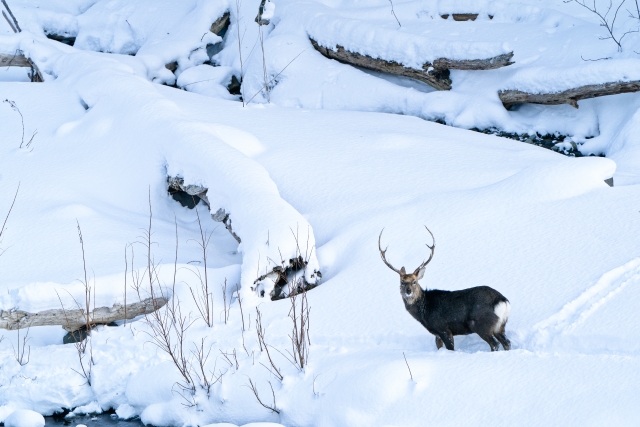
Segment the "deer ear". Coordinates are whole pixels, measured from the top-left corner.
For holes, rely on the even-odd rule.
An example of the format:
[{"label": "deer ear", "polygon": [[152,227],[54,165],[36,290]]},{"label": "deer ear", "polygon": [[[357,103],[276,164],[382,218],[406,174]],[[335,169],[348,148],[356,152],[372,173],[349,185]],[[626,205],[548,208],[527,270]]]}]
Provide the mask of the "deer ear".
[{"label": "deer ear", "polygon": [[404,275],[406,274],[406,271],[404,266],[403,266],[400,271],[401,274]]},{"label": "deer ear", "polygon": [[417,275],[417,280],[419,280],[423,278],[426,268],[426,267],[421,268],[423,269],[418,270]]}]

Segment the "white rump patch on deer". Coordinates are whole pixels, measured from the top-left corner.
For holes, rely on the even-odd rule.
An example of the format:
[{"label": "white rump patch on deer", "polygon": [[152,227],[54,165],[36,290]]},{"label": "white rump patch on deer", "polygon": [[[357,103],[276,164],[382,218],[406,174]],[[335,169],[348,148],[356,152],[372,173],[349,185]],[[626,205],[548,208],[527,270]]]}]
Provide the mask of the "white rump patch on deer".
[{"label": "white rump patch on deer", "polygon": [[494,313],[498,316],[499,319],[494,328],[495,332],[499,332],[500,328],[506,323],[510,314],[510,303],[504,301],[495,305],[494,309]]}]

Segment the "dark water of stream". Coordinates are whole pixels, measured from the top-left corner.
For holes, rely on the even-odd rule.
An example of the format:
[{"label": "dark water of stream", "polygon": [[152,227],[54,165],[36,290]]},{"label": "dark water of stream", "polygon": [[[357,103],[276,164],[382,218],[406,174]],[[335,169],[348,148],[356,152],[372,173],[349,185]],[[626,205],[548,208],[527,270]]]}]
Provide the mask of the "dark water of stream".
[{"label": "dark water of stream", "polygon": [[114,414],[104,413],[99,415],[79,415],[72,417],[45,417],[45,425],[51,427],[75,427],[80,424],[90,427],[139,427],[144,426],[138,417],[131,420],[121,420]]}]

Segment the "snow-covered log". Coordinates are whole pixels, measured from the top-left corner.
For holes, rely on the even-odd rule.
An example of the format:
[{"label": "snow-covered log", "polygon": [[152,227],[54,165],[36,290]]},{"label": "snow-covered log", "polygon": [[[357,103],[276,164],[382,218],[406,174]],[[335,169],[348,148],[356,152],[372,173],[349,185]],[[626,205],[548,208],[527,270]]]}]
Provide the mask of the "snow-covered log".
[{"label": "snow-covered log", "polygon": [[[479,14],[475,13],[453,13],[452,16],[454,21],[475,21],[477,18]],[[441,18],[445,20],[449,18],[450,14],[440,14]],[[489,19],[493,19],[493,15],[488,15]]]},{"label": "snow-covered log", "polygon": [[[169,191],[179,191],[185,193],[189,196],[195,196],[204,202],[210,210],[211,206],[207,197],[207,193],[208,189],[199,185],[185,185],[184,180],[180,177],[168,177]],[[211,214],[213,220],[217,222],[222,222],[235,240],[239,243],[241,243],[241,238],[233,231],[230,216],[224,209],[221,208]]]},{"label": "snow-covered log", "polygon": [[230,14],[229,12],[225,12],[222,16],[217,19],[211,26],[209,31],[217,35],[221,35],[225,29],[229,26],[230,22]]},{"label": "snow-covered log", "polygon": [[9,54],[4,53],[0,53],[0,67],[8,67],[10,66],[32,68],[32,74],[31,78],[32,82],[42,82],[44,81],[41,73],[37,66],[27,57],[20,51],[16,51],[15,53]]},{"label": "snow-covered log", "polygon": [[[60,309],[47,310],[35,313],[17,310],[0,311],[0,329],[14,330],[39,326],[54,326],[59,325],[68,331],[75,331],[86,325],[85,311],[81,309]],[[95,325],[100,324],[107,324],[115,321],[134,318],[138,316],[150,313],[162,307],[167,303],[167,299],[162,298],[148,298],[141,301],[125,305],[115,304],[111,307],[103,307],[95,308],[90,314],[91,323]]]},{"label": "snow-covered log", "polygon": [[376,71],[412,78],[426,83],[439,90],[451,90],[451,82],[448,71],[442,72],[420,70],[407,67],[395,61],[388,61],[348,51],[342,46],[336,46],[335,50],[321,46],[315,40],[309,39],[316,50],[324,56],[330,59],[334,59],[340,62]]},{"label": "snow-covered log", "polygon": [[18,67],[31,67],[31,63],[28,58],[27,58],[22,54],[17,52],[13,54],[8,54],[0,53],[0,66],[3,67],[13,66]]},{"label": "snow-covered log", "polygon": [[513,52],[506,53],[490,58],[462,60],[457,59],[439,58],[432,62],[425,62],[420,69],[408,67],[398,62],[373,57],[350,51],[339,45],[333,49],[322,46],[314,39],[310,38],[313,47],[324,56],[344,63],[376,71],[412,78],[426,83],[439,90],[451,90],[451,83],[449,69],[468,70],[485,70],[494,69],[510,65]]},{"label": "snow-covered log", "polygon": [[640,81],[636,81],[618,82],[612,82],[597,84],[586,85],[558,92],[546,93],[529,93],[518,90],[503,90],[499,92],[499,97],[502,102],[507,108],[515,104],[524,103],[547,104],[547,105],[568,104],[578,109],[578,100],[611,95],[640,91]]}]

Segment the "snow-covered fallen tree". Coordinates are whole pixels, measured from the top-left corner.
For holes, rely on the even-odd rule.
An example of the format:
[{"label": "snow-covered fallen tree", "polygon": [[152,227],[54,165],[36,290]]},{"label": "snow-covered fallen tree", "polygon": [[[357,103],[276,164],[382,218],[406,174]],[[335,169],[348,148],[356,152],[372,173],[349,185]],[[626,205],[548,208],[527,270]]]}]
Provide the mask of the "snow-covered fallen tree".
[{"label": "snow-covered fallen tree", "polygon": [[108,324],[112,322],[123,320],[130,320],[142,315],[148,314],[162,307],[169,301],[162,296],[157,298],[148,298],[124,305],[117,303],[110,307],[100,307],[92,309],[87,313],[83,308],[67,308],[51,309],[33,313],[22,310],[0,310],[0,329],[14,330],[42,326],[61,326],[68,331],[77,331],[89,322],[91,325]]},{"label": "snow-covered fallen tree", "polygon": [[489,70],[507,66],[512,64],[513,52],[502,54],[495,57],[480,59],[456,59],[438,58],[431,62],[425,62],[419,69],[408,67],[401,63],[381,58],[376,58],[347,50],[342,46],[329,47],[321,46],[317,41],[310,39],[311,43],[316,50],[329,59],[334,59],[344,63],[372,70],[415,79],[426,83],[439,90],[451,90],[451,83],[449,69],[468,70]]}]

